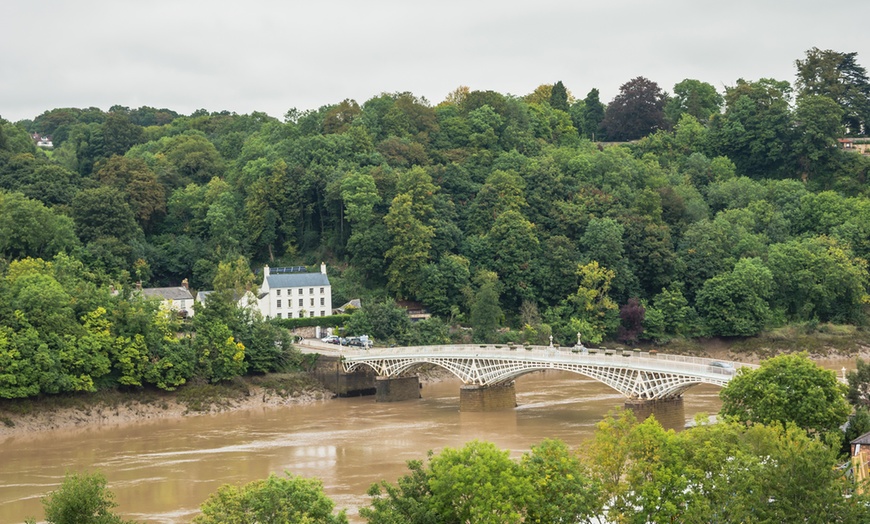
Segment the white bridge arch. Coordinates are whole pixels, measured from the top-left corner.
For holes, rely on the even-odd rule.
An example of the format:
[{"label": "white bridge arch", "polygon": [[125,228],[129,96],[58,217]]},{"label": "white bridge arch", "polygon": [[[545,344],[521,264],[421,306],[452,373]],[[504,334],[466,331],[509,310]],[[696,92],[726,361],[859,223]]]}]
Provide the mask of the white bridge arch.
[{"label": "white bridge arch", "polygon": [[726,385],[740,367],[758,367],[750,364],[702,358],[631,351],[577,350],[540,347],[508,349],[500,346],[454,345],[450,346],[426,346],[360,350],[345,349],[341,351],[344,370],[350,372],[362,366],[371,367],[381,377],[400,377],[418,365],[430,364],[442,367],[457,376],[463,383],[484,386],[505,384],[524,374],[541,370],[559,370],[577,373],[599,381],[620,392],[629,399],[646,400],[659,400],[679,397],[687,388],[700,384]]}]

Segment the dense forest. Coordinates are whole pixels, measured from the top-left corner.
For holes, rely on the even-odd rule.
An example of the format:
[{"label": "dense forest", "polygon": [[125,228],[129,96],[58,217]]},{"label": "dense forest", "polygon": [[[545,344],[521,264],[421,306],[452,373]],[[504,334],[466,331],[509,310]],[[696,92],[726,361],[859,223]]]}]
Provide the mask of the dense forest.
[{"label": "dense forest", "polygon": [[[282,121],[263,114],[197,111],[190,115],[150,107],[56,108],[29,120],[0,123],[0,397],[10,398],[121,385],[173,388],[194,377],[216,381],[243,373],[282,369],[297,360],[280,328],[233,304],[234,293],[261,280],[261,266],[329,265],[334,305],[362,297],[363,309],[352,316],[347,328],[402,343],[435,343],[450,340],[544,342],[551,335],[562,344],[574,343],[577,332],[594,344],[606,339],[664,341],[675,337],[750,336],[787,323],[866,325],[870,226],[869,158],[857,152],[870,122],[870,80],[854,54],[813,48],[797,59],[794,83],[778,79],[738,80],[722,92],[702,80],[684,79],[669,92],[643,76],[627,81],[606,105],[595,88],[578,99],[560,82],[542,85],[525,97],[459,87],[437,106],[411,93],[384,93],[360,104],[350,99],[309,111],[289,110]],[[157,306],[132,294],[135,285],[177,285],[186,277],[193,288],[218,290],[210,305],[188,321],[160,316]],[[395,299],[420,302],[435,316],[413,326],[396,313]],[[34,134],[51,137],[52,149],[37,148]]]}]

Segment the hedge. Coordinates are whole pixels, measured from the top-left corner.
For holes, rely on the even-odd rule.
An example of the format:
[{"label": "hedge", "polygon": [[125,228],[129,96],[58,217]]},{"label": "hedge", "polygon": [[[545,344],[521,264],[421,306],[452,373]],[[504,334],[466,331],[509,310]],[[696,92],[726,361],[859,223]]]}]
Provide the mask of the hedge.
[{"label": "hedge", "polygon": [[345,324],[351,316],[350,314],[338,314],[336,315],[317,317],[311,317],[280,319],[271,319],[270,323],[283,328],[292,329],[303,327],[321,326],[322,327],[339,327]]}]

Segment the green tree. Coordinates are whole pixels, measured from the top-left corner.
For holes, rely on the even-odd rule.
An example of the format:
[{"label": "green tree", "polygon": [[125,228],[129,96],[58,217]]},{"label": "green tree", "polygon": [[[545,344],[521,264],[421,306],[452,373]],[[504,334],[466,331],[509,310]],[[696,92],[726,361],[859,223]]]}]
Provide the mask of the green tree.
[{"label": "green tree", "polygon": [[714,114],[718,114],[723,103],[724,99],[711,84],[693,79],[685,79],[674,86],[673,94],[665,106],[665,113],[668,120],[673,124],[678,123],[684,114],[691,115],[700,122],[706,124]]},{"label": "green tree", "polygon": [[577,271],[579,283],[577,290],[561,302],[558,307],[552,309],[548,315],[561,325],[559,333],[561,340],[573,340],[577,332],[581,333],[583,340],[596,344],[601,342],[606,334],[615,333],[619,324],[619,307],[609,294],[612,281],[615,275],[613,271],[593,261],[584,265],[578,265]]},{"label": "green tree", "polygon": [[855,322],[861,317],[868,278],[866,261],[853,257],[846,246],[841,246],[836,240],[826,237],[817,237],[787,242],[770,246],[768,264],[772,272],[774,287],[771,301],[784,309],[789,318],[801,321],[816,319],[823,321]]},{"label": "green tree", "polygon": [[796,60],[797,75],[795,84],[799,95],[818,95],[832,98],[842,109],[842,124],[849,130],[850,134],[859,134],[870,116],[870,83],[865,68],[857,64],[857,52],[845,53],[829,50],[823,50],[813,47],[805,53],[805,60]]},{"label": "green tree", "polygon": [[539,242],[535,226],[518,211],[507,211],[497,217],[485,237],[488,248],[489,260],[488,266],[498,274],[503,286],[504,301],[513,308],[519,305],[523,299],[537,299],[534,281],[536,274],[535,262],[539,257]]},{"label": "green tree", "polygon": [[7,193],[0,190],[0,256],[9,260],[31,257],[49,259],[61,251],[71,252],[80,245],[75,233],[73,221],[68,217],[44,206],[41,202],[27,198],[19,193]]},{"label": "green tree", "polygon": [[55,524],[122,524],[134,521],[126,521],[111,511],[116,505],[112,492],[108,489],[105,477],[100,473],[86,474],[67,473],[61,486],[43,499],[46,523]]},{"label": "green tree", "polygon": [[531,523],[582,522],[590,520],[599,508],[596,503],[600,496],[599,487],[592,479],[590,474],[576,452],[572,452],[562,441],[548,439],[531,448],[530,452],[523,455],[520,465],[522,472],[528,479],[532,489],[528,498],[527,509],[524,522]]},{"label": "green tree", "polygon": [[552,90],[549,99],[549,103],[552,108],[563,111],[567,113],[569,110],[569,94],[561,80],[555,83],[552,87]]},{"label": "green tree", "polygon": [[392,298],[382,301],[373,301],[364,303],[362,307],[352,315],[346,324],[346,332],[351,335],[368,335],[380,343],[403,343],[411,326],[411,322],[405,309],[401,308]]},{"label": "green tree", "polygon": [[249,366],[245,360],[245,347],[243,343],[237,340],[233,332],[221,317],[206,308],[194,317],[194,327],[197,335],[192,341],[197,360],[197,374],[212,382],[225,381],[244,374]]},{"label": "green tree", "polygon": [[458,449],[444,448],[437,456],[431,453],[427,464],[412,460],[408,464],[411,473],[400,478],[395,487],[385,482],[372,486],[369,493],[372,497],[371,507],[360,509],[360,514],[371,524],[444,524],[453,523],[506,524],[523,522],[523,514],[527,499],[533,488],[517,463],[510,459],[508,452],[497,449],[492,443],[473,441]]},{"label": "green tree", "polygon": [[819,183],[819,178],[831,174],[833,161],[838,151],[838,144],[837,139],[843,135],[842,121],[843,111],[831,98],[817,95],[808,95],[798,97],[794,116],[797,136],[792,146],[803,181],[809,179]]},{"label": "green tree", "polygon": [[475,342],[480,343],[493,342],[496,331],[501,322],[503,315],[499,302],[499,284],[497,274],[489,272],[484,272],[475,279],[480,283],[471,306],[471,322],[473,329],[473,338]]},{"label": "green tree", "polygon": [[223,485],[202,504],[201,511],[192,521],[196,524],[237,524],[247,523],[270,524],[301,523],[310,524],[346,524],[348,521],[344,510],[334,515],[334,502],[324,494],[322,484],[319,480],[308,479],[285,473],[284,478],[272,474],[267,479],[253,481],[243,486]]},{"label": "green tree", "polygon": [[220,294],[222,299],[231,303],[235,303],[239,301],[246,292],[250,291],[256,297],[258,290],[256,281],[257,277],[252,273],[247,260],[242,255],[235,259],[219,263],[215,275],[212,285],[214,291]]},{"label": "green tree", "polygon": [[529,207],[524,195],[525,181],[519,175],[512,171],[494,170],[487,178],[485,183],[480,189],[469,207],[466,229],[469,233],[484,234],[489,227],[500,215],[509,211],[522,212]]},{"label": "green tree", "polygon": [[773,278],[771,271],[757,258],[739,260],[733,270],[716,276],[705,282],[696,297],[696,307],[700,316],[705,321],[712,335],[723,336],[749,336],[757,334],[764,328],[770,317],[771,312],[768,300],[772,296]]},{"label": "green tree", "polygon": [[77,233],[85,244],[102,238],[115,238],[124,243],[128,243],[142,235],[141,230],[136,222],[134,214],[122,193],[118,190],[109,186],[103,186],[96,188],[83,190],[76,195],[71,206],[71,214],[75,222]]},{"label": "green tree", "polygon": [[387,270],[388,286],[398,298],[416,297],[420,291],[419,284],[423,269],[429,260],[431,241],[434,236],[434,227],[426,225],[415,213],[411,196],[407,194],[400,194],[393,201],[389,212],[383,220],[392,239],[391,246],[384,255],[389,264]]},{"label": "green tree", "polygon": [[574,107],[578,107],[577,115],[574,118],[575,125],[582,136],[593,141],[600,141],[605,138],[601,128],[601,124],[605,116],[606,105],[600,102],[598,89],[592,88],[582,102],[578,102]]},{"label": "green tree", "polygon": [[752,83],[739,78],[735,86],[727,88],[725,93],[726,109],[724,113],[712,119],[709,138],[712,149],[719,155],[726,156],[733,161],[739,174],[755,178],[783,176],[788,174],[789,148],[793,133],[793,123],[790,107],[791,88],[788,82],[764,78]]},{"label": "green tree", "polygon": [[811,434],[820,436],[832,432],[837,432],[850,413],[850,408],[846,400],[846,387],[838,383],[835,373],[820,367],[804,353],[799,354],[781,355],[763,361],[758,369],[742,368],[719,394],[723,402],[721,414],[747,423],[784,424],[792,423]]}]

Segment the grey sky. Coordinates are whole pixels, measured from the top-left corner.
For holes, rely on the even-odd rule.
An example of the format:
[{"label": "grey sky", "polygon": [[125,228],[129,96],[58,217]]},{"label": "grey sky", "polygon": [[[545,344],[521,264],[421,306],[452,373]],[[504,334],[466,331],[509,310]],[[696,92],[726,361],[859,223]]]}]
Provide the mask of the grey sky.
[{"label": "grey sky", "polygon": [[361,103],[382,92],[410,91],[436,104],[459,85],[517,95],[528,94],[541,84],[561,80],[578,99],[597,87],[605,104],[617,94],[621,84],[643,75],[668,91],[683,78],[694,78],[722,88],[738,80],[768,77],[794,82],[794,62],[812,47],[858,53],[858,63],[870,69],[870,43],[864,28],[870,16],[870,2],[857,1],[837,4],[815,1],[734,0],[726,3],[697,0],[587,0],[485,1],[342,0],[310,1],[250,0],[43,0],[36,2],[3,0],[0,21],[0,116],[11,121],[34,117],[51,108],[96,106],[106,111],[112,105],[165,107],[186,114],[198,109],[247,113],[260,110],[280,119],[289,108],[309,109],[351,98]]}]

